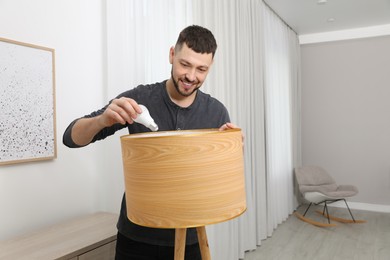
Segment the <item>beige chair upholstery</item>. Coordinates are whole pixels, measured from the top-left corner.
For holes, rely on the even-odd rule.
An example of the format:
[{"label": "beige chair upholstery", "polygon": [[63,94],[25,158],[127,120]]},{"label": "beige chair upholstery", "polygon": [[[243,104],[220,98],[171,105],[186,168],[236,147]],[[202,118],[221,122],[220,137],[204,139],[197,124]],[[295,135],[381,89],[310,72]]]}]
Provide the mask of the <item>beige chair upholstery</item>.
[{"label": "beige chair upholstery", "polygon": [[337,201],[344,200],[345,203],[349,211],[353,221],[356,222],[345,199],[346,198],[354,196],[359,192],[356,186],[350,185],[338,185],[332,177],[322,168],[318,166],[303,166],[295,168],[295,174],[299,189],[304,198],[310,203],[303,216],[304,218],[312,204],[316,204],[316,205],[324,203],[324,208],[322,214],[328,217],[328,224],[330,221],[327,205]]},{"label": "beige chair upholstery", "polygon": [[[341,199],[354,196],[359,192],[356,186],[350,185],[337,185],[335,181],[323,168],[316,166],[303,166],[295,169],[296,178],[298,183],[300,192],[302,193],[305,199],[309,196],[314,197],[309,194],[313,192],[321,194],[322,198],[328,198],[329,200],[336,199]],[[318,203],[321,201],[313,201],[308,200],[309,202]]]}]

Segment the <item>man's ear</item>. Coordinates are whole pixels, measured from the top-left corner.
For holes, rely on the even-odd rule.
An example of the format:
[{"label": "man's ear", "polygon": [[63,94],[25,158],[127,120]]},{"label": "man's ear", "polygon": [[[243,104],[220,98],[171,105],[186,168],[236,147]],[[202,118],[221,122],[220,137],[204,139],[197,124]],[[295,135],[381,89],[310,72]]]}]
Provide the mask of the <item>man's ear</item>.
[{"label": "man's ear", "polygon": [[173,46],[170,48],[169,55],[169,60],[170,64],[173,64],[173,59],[175,52],[175,50]]}]

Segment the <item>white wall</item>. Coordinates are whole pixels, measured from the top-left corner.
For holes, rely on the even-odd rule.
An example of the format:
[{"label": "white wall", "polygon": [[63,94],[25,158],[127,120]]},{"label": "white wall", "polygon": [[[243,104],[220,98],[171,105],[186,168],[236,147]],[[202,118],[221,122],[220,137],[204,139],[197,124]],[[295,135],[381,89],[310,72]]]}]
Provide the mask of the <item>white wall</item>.
[{"label": "white wall", "polygon": [[[105,23],[104,18],[105,10],[104,1],[88,0],[1,0],[0,5],[0,37],[47,47],[55,49],[56,81],[56,97],[57,146],[58,158],[54,160],[20,164],[0,166],[0,239],[5,239],[69,218],[103,209],[110,203],[110,197],[102,202],[101,198],[109,191],[103,182],[110,183],[98,170],[103,164],[96,159],[104,156],[99,151],[106,148],[99,144],[81,149],[68,149],[62,143],[62,135],[67,125],[75,118],[88,113],[102,105],[105,83],[105,63],[104,59],[105,43]],[[120,205],[116,205],[111,207],[115,211]],[[117,181],[115,187],[121,188]]]},{"label": "white wall", "polygon": [[[302,75],[302,156],[303,164],[313,164],[322,166],[330,172],[340,184],[352,184],[357,186],[360,191],[358,195],[350,200],[356,203],[367,204],[366,208],[389,211],[390,207],[390,122],[389,118],[390,104],[389,100],[390,92],[389,84],[390,80],[389,72],[390,64],[390,36],[377,36],[379,37],[360,38],[328,41],[319,36],[320,42],[301,45]],[[357,206],[363,209],[366,207]]]}]

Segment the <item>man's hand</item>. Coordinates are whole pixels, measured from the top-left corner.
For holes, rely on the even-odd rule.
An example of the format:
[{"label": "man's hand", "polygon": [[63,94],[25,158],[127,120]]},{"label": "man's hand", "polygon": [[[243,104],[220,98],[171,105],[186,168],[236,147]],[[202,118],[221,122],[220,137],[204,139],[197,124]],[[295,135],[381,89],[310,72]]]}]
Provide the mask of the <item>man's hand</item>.
[{"label": "man's hand", "polygon": [[123,125],[127,123],[131,124],[134,122],[132,118],[137,118],[138,114],[142,113],[142,109],[139,106],[136,101],[130,98],[123,97],[121,98],[112,100],[112,101],[101,116],[99,118],[99,122],[103,127],[107,127],[111,126],[116,123],[119,123]]},{"label": "man's hand", "polygon": [[239,128],[239,127],[233,124],[228,122],[228,123],[223,124],[219,129],[219,131],[227,130],[230,129]]},{"label": "man's hand", "polygon": [[[228,123],[223,124],[219,129],[219,131],[222,131],[230,129],[239,128],[239,127],[234,124],[228,122]],[[242,138],[242,143],[244,147],[244,140],[245,138],[243,133],[241,130]]]}]

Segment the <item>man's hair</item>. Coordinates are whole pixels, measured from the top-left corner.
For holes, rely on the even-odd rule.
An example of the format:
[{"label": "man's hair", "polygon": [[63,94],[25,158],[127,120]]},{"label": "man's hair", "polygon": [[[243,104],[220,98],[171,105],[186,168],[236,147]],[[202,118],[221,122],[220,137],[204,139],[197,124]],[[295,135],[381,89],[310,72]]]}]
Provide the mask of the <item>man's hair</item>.
[{"label": "man's hair", "polygon": [[196,25],[191,25],[182,30],[179,35],[178,39],[176,43],[175,49],[180,50],[183,46],[184,42],[189,48],[198,53],[212,53],[212,57],[214,57],[217,48],[217,44],[215,39],[212,33],[207,29],[203,27]]}]

